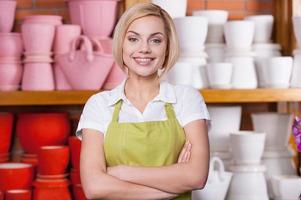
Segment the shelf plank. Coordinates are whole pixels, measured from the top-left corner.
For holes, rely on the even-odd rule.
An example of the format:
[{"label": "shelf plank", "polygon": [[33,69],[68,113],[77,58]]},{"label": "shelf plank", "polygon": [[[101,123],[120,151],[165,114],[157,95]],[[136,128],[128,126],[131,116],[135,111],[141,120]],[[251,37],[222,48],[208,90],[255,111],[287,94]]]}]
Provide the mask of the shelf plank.
[{"label": "shelf plank", "polygon": [[[254,103],[267,102],[301,102],[301,89],[289,88],[291,89],[254,89],[250,90],[246,89],[233,89],[229,90],[207,89],[199,90],[207,103]],[[51,105],[84,105],[88,98],[99,91],[15,91],[13,92],[0,92],[0,106],[28,106]]]}]

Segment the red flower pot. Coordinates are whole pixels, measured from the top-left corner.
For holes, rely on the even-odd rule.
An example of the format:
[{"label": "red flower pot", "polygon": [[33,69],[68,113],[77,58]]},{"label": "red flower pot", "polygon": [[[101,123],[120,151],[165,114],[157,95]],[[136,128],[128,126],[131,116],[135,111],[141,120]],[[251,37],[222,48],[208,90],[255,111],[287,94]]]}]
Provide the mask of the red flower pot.
[{"label": "red flower pot", "polygon": [[67,113],[25,113],[18,116],[16,131],[20,141],[20,143],[24,150],[28,153],[37,154],[41,146],[58,145],[63,145],[65,144],[70,133],[70,125]]},{"label": "red flower pot", "polygon": [[31,200],[31,190],[22,190],[18,189],[16,190],[7,190],[5,196],[6,198],[4,199],[9,200]]},{"label": "red flower pot", "polygon": [[80,175],[80,174],[79,170],[73,169],[72,168],[70,175],[70,179],[72,184],[74,185],[81,184]]},{"label": "red flower pot", "polygon": [[69,184],[69,181],[66,179],[51,181],[47,180],[37,179],[34,183],[34,187],[35,187],[34,191],[33,200],[71,200],[71,196],[70,192],[68,188]]},{"label": "red flower pot", "polygon": [[73,185],[72,189],[73,195],[75,199],[76,200],[87,200],[87,199],[84,194],[82,187],[80,184],[76,184],[78,185]]},{"label": "red flower pot", "polygon": [[1,163],[0,166],[0,190],[4,190],[4,191],[12,189],[28,189],[31,187],[33,179],[33,169],[32,165],[23,163]]},{"label": "red flower pot", "polygon": [[42,146],[39,151],[38,154],[38,162],[39,160],[38,173],[41,175],[60,175],[65,174],[69,161],[69,147],[67,146]]},{"label": "red flower pot", "polygon": [[1,190],[0,193],[0,200],[4,200],[4,194]]},{"label": "red flower pot", "polygon": [[9,154],[7,153],[5,154],[0,154],[0,163],[8,162],[9,160]]},{"label": "red flower pot", "polygon": [[71,162],[74,169],[79,170],[80,158],[81,141],[75,136],[71,136],[73,137],[69,137],[69,144],[71,156]]},{"label": "red flower pot", "polygon": [[0,113],[0,133],[1,131],[0,138],[0,154],[4,154],[8,153],[11,141],[12,130],[13,126],[13,114],[11,113]]}]

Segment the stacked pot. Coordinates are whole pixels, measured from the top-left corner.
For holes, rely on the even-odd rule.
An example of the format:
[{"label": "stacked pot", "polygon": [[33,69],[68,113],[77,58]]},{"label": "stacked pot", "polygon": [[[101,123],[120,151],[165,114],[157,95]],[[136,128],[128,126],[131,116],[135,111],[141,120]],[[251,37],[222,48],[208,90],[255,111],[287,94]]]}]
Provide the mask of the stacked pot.
[{"label": "stacked pot", "polygon": [[186,16],[187,4],[187,0],[152,0],[151,2],[159,6],[163,9],[167,11],[169,15],[173,18],[184,17]]},{"label": "stacked pot", "polygon": [[74,195],[75,200],[86,200],[82,187],[80,177],[80,166],[79,168],[80,161],[80,157],[81,141],[75,136],[71,136],[73,137],[69,137],[69,145],[71,156],[71,162],[72,168],[70,173],[70,177],[72,186],[73,197]]},{"label": "stacked pot", "polygon": [[290,80],[292,69],[292,57],[281,57],[281,46],[278,44],[272,43],[271,40],[274,19],[272,15],[255,15],[253,16],[248,16],[244,19],[254,22],[255,26],[255,30],[253,48],[255,55],[255,61],[259,87],[280,88],[288,88],[290,84]]},{"label": "stacked pot", "polygon": [[232,68],[232,63],[225,63],[225,54],[224,31],[224,25],[227,21],[228,17],[228,11],[222,10],[198,10],[193,12],[193,16],[201,16],[205,17],[208,21],[208,32],[206,40],[205,50],[208,55],[208,65],[206,66],[209,83],[211,88],[231,88]]},{"label": "stacked pot", "polygon": [[231,152],[233,157],[232,164],[229,170],[233,172],[233,176],[228,194],[228,199],[231,200],[248,199],[269,200],[266,181],[264,173],[266,169],[265,165],[261,164],[261,158],[264,150],[265,134],[261,132],[247,131],[241,131],[237,132],[230,133]]},{"label": "stacked pot", "polygon": [[291,81],[291,87],[301,87],[301,47],[301,16],[295,16],[292,18],[293,22],[294,34],[297,41],[297,47],[293,52],[294,59],[293,64],[293,69]]},{"label": "stacked pot", "polygon": [[62,145],[66,144],[68,137],[70,133],[70,125],[68,115],[67,113],[58,113],[23,113],[18,115],[16,127],[16,133],[22,147],[25,153],[21,156],[21,161],[25,163],[29,163],[34,165],[36,168],[38,164],[38,154],[40,147],[44,146],[55,145]]},{"label": "stacked pot", "polygon": [[21,27],[21,31],[25,49],[24,56],[24,71],[22,79],[22,90],[54,90],[54,80],[52,64],[53,61],[52,56],[52,49],[55,33],[55,26],[62,24],[62,16],[46,15],[35,15],[25,17],[23,23]]},{"label": "stacked pot", "polygon": [[69,146],[59,145],[61,146],[43,146],[39,148],[38,155],[38,171],[37,178],[34,183],[34,191],[33,196],[35,200],[50,200],[54,199],[71,200],[71,194],[68,188],[69,186],[69,181],[67,178],[68,174],[66,173],[69,161]]},{"label": "stacked pot", "polygon": [[254,130],[258,132],[265,132],[266,134],[265,150],[263,154],[262,160],[265,165],[267,169],[266,174],[265,174],[268,181],[269,191],[269,195],[274,198],[274,194],[271,189],[271,178],[278,175],[296,175],[296,170],[294,169],[292,159],[294,155],[288,147],[288,142],[293,120],[292,114],[268,113],[255,113],[251,115],[253,124]]},{"label": "stacked pot", "polygon": [[257,87],[257,79],[255,66],[254,61],[254,55],[252,51],[252,44],[254,35],[255,27],[254,23],[252,21],[244,20],[237,20],[231,21],[226,22],[224,27],[224,31],[226,42],[225,57],[225,61],[232,63],[233,67],[232,78],[232,88],[241,89],[253,89]]},{"label": "stacked pot", "polygon": [[175,24],[176,30],[179,38],[180,48],[180,58],[167,75],[168,81],[174,84],[190,85],[197,89],[204,88],[208,87],[208,80],[205,67],[207,55],[204,51],[204,45],[207,33],[208,23],[207,19],[205,17],[197,16],[189,16],[187,17],[173,18]]},{"label": "stacked pot", "polygon": [[16,1],[6,0],[2,0],[0,3],[0,91],[13,91],[19,89],[22,75],[21,56],[23,52],[23,45],[20,33],[11,33],[13,26],[15,17]]},{"label": "stacked pot", "polygon": [[230,133],[239,131],[241,122],[241,114],[242,110],[241,106],[208,106],[208,110],[210,114],[211,120],[211,127],[208,134],[209,135],[210,147],[211,156],[217,156],[222,159],[226,169],[228,170],[231,163],[232,156],[230,150],[229,152],[230,146]]}]

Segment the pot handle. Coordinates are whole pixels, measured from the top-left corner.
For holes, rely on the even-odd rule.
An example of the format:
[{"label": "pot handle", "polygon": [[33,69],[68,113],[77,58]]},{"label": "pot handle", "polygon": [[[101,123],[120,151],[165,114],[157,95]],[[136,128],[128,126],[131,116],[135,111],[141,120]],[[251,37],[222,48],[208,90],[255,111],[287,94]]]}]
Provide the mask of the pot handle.
[{"label": "pot handle", "polygon": [[225,178],[225,173],[223,161],[220,158],[216,156],[215,156],[210,159],[210,164],[209,173],[213,173],[213,171],[215,168],[216,167],[218,171],[217,174],[218,172],[218,177],[221,182],[224,181],[226,177]]},{"label": "pot handle", "polygon": [[104,53],[104,50],[100,41],[95,38],[91,39],[93,50],[95,49],[96,52],[100,53]]},{"label": "pot handle", "polygon": [[86,58],[89,62],[93,61],[94,58],[93,53],[93,49],[92,44],[88,37],[82,35],[72,40],[71,46],[71,50],[69,56],[69,60],[72,61],[75,59],[75,53],[77,49],[77,46],[80,45],[80,42],[82,42],[81,46],[82,45],[86,46],[85,47],[86,53],[87,53]]}]

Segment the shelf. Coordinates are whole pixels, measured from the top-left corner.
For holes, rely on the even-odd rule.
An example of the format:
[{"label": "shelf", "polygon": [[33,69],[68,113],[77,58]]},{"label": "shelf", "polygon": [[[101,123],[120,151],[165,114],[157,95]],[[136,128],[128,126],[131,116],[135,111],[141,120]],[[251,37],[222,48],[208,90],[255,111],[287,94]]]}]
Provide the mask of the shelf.
[{"label": "shelf", "polygon": [[[301,101],[301,89],[256,89],[248,90],[244,89],[230,90],[204,89],[200,93],[204,96],[206,103],[249,103],[272,102],[296,102]],[[51,105],[83,105],[91,95],[99,91],[15,91],[13,92],[0,92],[0,106],[28,106]]]}]

